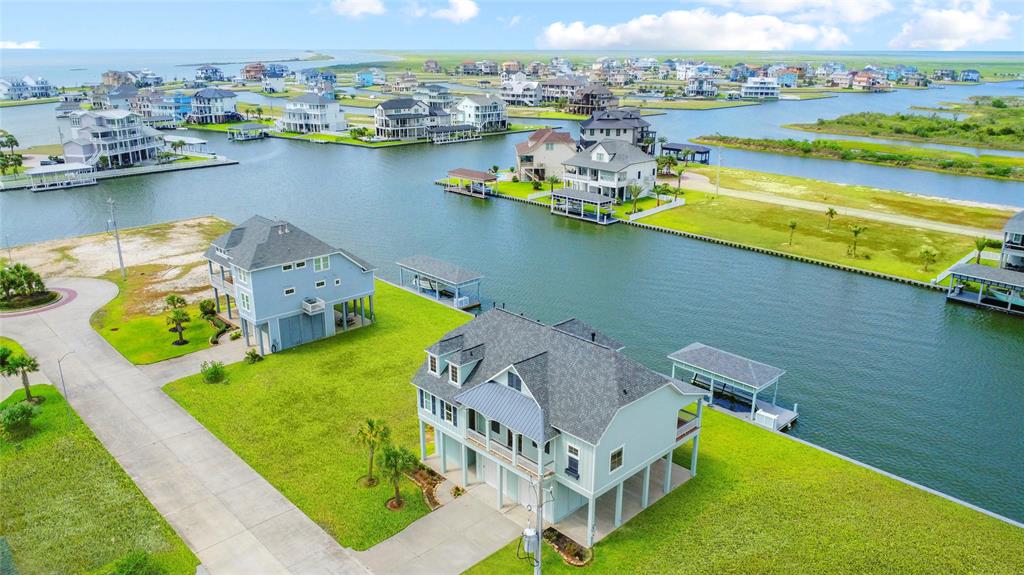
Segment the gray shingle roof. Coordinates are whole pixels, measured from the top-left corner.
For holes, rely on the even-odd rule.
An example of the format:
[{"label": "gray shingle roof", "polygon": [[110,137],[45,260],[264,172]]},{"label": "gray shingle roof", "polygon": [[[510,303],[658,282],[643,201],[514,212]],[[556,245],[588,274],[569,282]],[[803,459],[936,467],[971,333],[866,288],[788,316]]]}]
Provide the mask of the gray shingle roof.
[{"label": "gray shingle roof", "polygon": [[327,97],[312,93],[308,93],[291,99],[290,101],[311,104],[329,104],[337,101],[332,97]]},{"label": "gray shingle roof", "polygon": [[583,322],[576,318],[572,318],[553,325],[553,328],[583,339],[589,339],[599,344],[614,350],[620,350],[625,347],[622,343],[598,331],[590,325]]},{"label": "gray shingle roof", "polygon": [[563,188],[553,191],[549,194],[555,198],[567,198],[572,200],[579,201],[589,204],[602,205],[606,205],[614,203],[614,198],[597,193],[570,188]]},{"label": "gray shingle roof", "polygon": [[[687,389],[675,384],[668,378],[645,367],[616,350],[570,333],[500,309],[492,309],[454,330],[427,351],[434,353],[449,353],[485,344],[483,356],[469,374],[461,388],[449,383],[446,372],[437,377],[429,373],[425,361],[414,377],[413,384],[449,402],[461,402],[467,396],[477,405],[492,399],[491,390],[468,395],[469,390],[489,383],[492,377],[512,366],[523,380],[524,392],[528,390],[543,419],[543,436],[529,435],[537,432],[511,426],[534,441],[543,442],[561,431],[593,444],[598,442],[619,409],[666,385],[675,385],[676,389]],[[492,419],[496,414],[481,408],[477,410]],[[515,409],[517,416],[526,418],[527,410]],[[604,340],[607,336],[599,335],[594,338]]]},{"label": "gray shingle roof", "polygon": [[394,99],[385,100],[377,105],[386,110],[389,109],[396,109],[411,108],[422,102],[421,101],[413,98],[392,98]]},{"label": "gray shingle roof", "polygon": [[981,264],[967,263],[969,264],[959,264],[951,268],[951,273],[964,275],[991,282],[996,282],[1020,288],[1024,288],[1024,272],[1019,272],[1007,269],[997,268]]},{"label": "gray shingle roof", "polygon": [[[336,253],[340,253],[365,271],[374,269],[372,265],[345,250],[331,246],[312,235],[285,221],[273,221],[258,215],[252,217],[233,229],[214,240],[204,256],[223,265],[231,263],[243,269],[251,271],[297,261]],[[217,252],[217,248],[224,250],[229,258],[225,258]]]},{"label": "gray shingle roof", "polygon": [[651,124],[642,118],[638,110],[627,108],[614,109],[594,112],[589,119],[580,122],[581,129],[593,128],[602,129],[616,128],[637,129],[649,127]]},{"label": "gray shingle roof", "polygon": [[415,255],[396,262],[401,267],[421,273],[454,285],[481,279],[482,275],[476,272],[437,258],[425,255]]},{"label": "gray shingle roof", "polygon": [[784,370],[697,342],[695,342],[669,355],[669,358],[680,363],[698,368],[745,385],[760,389],[772,383],[784,374]]},{"label": "gray shingle roof", "polygon": [[235,92],[217,88],[205,88],[197,91],[193,96],[194,98],[209,99],[231,98],[236,97]]},{"label": "gray shingle roof", "polygon": [[[589,146],[571,158],[565,161],[563,165],[583,167],[617,172],[630,165],[655,160],[652,156],[648,155],[644,151],[628,142],[620,140],[604,140]],[[609,162],[600,162],[591,159],[591,153],[598,146],[603,147],[610,157]]]},{"label": "gray shingle roof", "polygon": [[1024,234],[1024,211],[1020,211],[1007,222],[1003,229],[1004,233],[1013,233]]}]

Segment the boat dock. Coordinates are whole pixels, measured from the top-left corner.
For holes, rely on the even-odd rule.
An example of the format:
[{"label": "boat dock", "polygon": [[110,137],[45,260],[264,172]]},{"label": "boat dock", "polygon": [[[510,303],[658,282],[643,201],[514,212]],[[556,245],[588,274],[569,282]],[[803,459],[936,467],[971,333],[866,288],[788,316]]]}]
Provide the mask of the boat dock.
[{"label": "boat dock", "polygon": [[452,307],[464,310],[481,306],[480,286],[483,276],[478,273],[439,259],[424,255],[416,255],[397,262],[400,270],[400,287],[427,296]]},{"label": "boat dock", "polygon": [[486,199],[490,195],[494,195],[498,177],[493,173],[463,168],[449,170],[446,178],[436,181],[437,184],[442,186],[445,191],[482,199]]},{"label": "boat dock", "polygon": [[1024,272],[992,267],[982,264],[960,264],[950,269],[950,283],[947,293],[947,300],[999,311],[1013,315],[1024,316]]}]

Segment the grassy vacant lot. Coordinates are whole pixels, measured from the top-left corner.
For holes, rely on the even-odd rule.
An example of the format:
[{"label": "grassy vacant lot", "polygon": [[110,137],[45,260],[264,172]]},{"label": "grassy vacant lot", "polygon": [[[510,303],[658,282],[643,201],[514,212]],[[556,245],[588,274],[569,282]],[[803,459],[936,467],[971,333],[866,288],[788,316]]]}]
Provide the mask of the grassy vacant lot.
[{"label": "grassy vacant lot", "polygon": [[[783,196],[809,201],[825,203],[839,207],[861,208],[884,213],[898,214],[942,222],[995,230],[1001,229],[1014,211],[973,206],[859,185],[849,185],[806,178],[731,168],[721,168],[721,186],[730,189]],[[714,167],[691,166],[688,170],[708,177],[713,182],[718,170]]]},{"label": "grassy vacant lot", "polygon": [[[543,566],[545,573],[737,573],[782,574],[807,573],[972,573],[1007,574],[1024,572],[1024,531],[939,497],[901,483],[831,455],[718,412],[706,411],[697,476],[641,513],[595,546],[595,560],[584,570],[568,566],[547,546]],[[468,571],[472,575],[521,572],[524,562],[516,558],[516,541]],[[689,445],[676,451],[675,463],[689,466]]]},{"label": "grassy vacant lot", "polygon": [[25,352],[24,348],[16,341],[10,338],[4,336],[0,336],[0,347],[5,347],[11,350],[13,355],[23,355]]},{"label": "grassy vacant lot", "polygon": [[820,119],[814,124],[793,124],[785,127],[807,131],[941,143],[945,144],[1019,150],[1024,150],[1024,99],[1007,97],[999,99],[983,98],[972,99],[969,103],[951,107],[948,111],[955,115],[966,115],[966,118],[916,114],[888,114],[873,112],[866,112],[844,115],[834,119]]},{"label": "grassy vacant lot", "polygon": [[818,139],[812,140],[746,138],[712,135],[706,135],[692,140],[702,144],[765,152],[833,160],[844,160],[893,167],[907,168],[962,175],[1003,179],[1024,180],[1024,158],[998,155],[977,155],[957,151],[880,143],[830,139]]},{"label": "grassy vacant lot", "polygon": [[[131,552],[147,552],[166,574],[193,574],[199,562],[75,413],[69,412],[61,395],[51,385],[32,386],[32,394],[44,398],[40,415],[33,420],[31,435],[0,441],[0,531],[9,543],[17,567],[21,573],[73,574],[90,572],[110,573],[110,565]],[[0,404],[0,409],[21,400],[24,395],[19,390]]]},{"label": "grassy vacant lot", "polygon": [[60,101],[60,97],[52,97],[48,98],[38,98],[19,100],[8,100],[0,101],[0,108],[5,107],[11,107],[31,105],[52,103]]},{"label": "grassy vacant lot", "polygon": [[407,505],[398,513],[386,509],[385,502],[392,496],[393,488],[383,483],[369,490],[357,483],[366,472],[367,453],[352,439],[360,424],[368,417],[381,418],[391,426],[393,442],[418,452],[415,395],[409,381],[424,358],[423,350],[444,333],[468,320],[468,316],[382,282],[377,283],[376,324],[271,355],[256,365],[240,363],[227,366],[228,383],[220,385],[205,385],[197,375],[168,384],[164,390],[342,545],[362,550],[393,535],[428,511],[417,486],[404,480],[401,488]]},{"label": "grassy vacant lot", "polygon": [[508,116],[511,118],[534,118],[547,119],[570,120],[585,120],[590,116],[569,113],[560,111],[554,108],[540,107],[510,106],[508,110]]},{"label": "grassy vacant lot", "polygon": [[32,154],[49,156],[54,155],[63,156],[63,147],[59,144],[47,144],[45,145],[40,145],[23,148],[17,150],[17,153],[25,155]]},{"label": "grassy vacant lot", "polygon": [[[942,270],[973,249],[973,238],[844,216],[835,217],[829,228],[826,215],[807,210],[724,196],[713,198],[705,192],[686,191],[686,206],[671,209],[643,218],[642,223],[679,230],[872,271],[925,281],[930,281]],[[931,245],[938,253],[937,261],[926,270],[918,255],[922,245]],[[853,235],[849,228],[860,224],[868,229],[859,236],[856,257],[851,254]],[[798,223],[791,245],[788,224],[791,219]]]}]

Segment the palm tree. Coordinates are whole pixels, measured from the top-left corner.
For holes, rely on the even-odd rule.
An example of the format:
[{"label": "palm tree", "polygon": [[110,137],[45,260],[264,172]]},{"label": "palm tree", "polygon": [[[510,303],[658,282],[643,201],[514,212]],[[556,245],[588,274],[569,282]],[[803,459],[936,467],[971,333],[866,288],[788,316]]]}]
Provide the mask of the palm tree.
[{"label": "palm tree", "polygon": [[179,308],[170,310],[166,318],[166,323],[169,325],[173,325],[173,331],[176,331],[178,335],[178,339],[175,343],[175,345],[183,345],[188,342],[184,339],[183,334],[184,329],[183,324],[190,322],[191,319],[187,311]]},{"label": "palm tree", "polygon": [[853,235],[853,239],[852,250],[853,256],[856,257],[858,239],[861,234],[867,230],[867,227],[862,225],[850,225],[850,230]]},{"label": "palm tree", "polygon": [[13,134],[8,133],[3,137],[2,144],[3,147],[7,147],[10,151],[11,154],[13,154],[15,148],[19,146],[19,142]]},{"label": "palm tree", "polygon": [[827,229],[830,229],[831,221],[837,216],[837,212],[834,208],[830,207],[826,210],[826,215],[828,219],[827,222]]},{"label": "palm tree", "polygon": [[549,191],[553,193],[554,187],[556,184],[560,182],[559,178],[553,175],[549,175],[545,180],[549,185],[551,189]]},{"label": "palm tree", "polygon": [[677,188],[681,188],[681,183],[686,167],[685,163],[681,166],[677,163],[673,166],[672,171],[677,177]]},{"label": "palm tree", "polygon": [[663,148],[664,144],[668,143],[668,138],[665,136],[659,136],[658,138],[658,142],[661,146],[661,150],[663,154],[664,151]]},{"label": "palm tree", "polygon": [[983,251],[988,245],[988,239],[982,236],[975,239],[975,246],[977,251],[976,262],[974,262],[980,265]]},{"label": "palm tree", "polygon": [[928,271],[929,266],[935,262],[938,256],[937,251],[929,245],[922,245],[919,251],[919,256],[924,265],[924,271]]},{"label": "palm tree", "polygon": [[181,296],[176,294],[170,294],[165,297],[165,309],[169,310],[174,309],[184,308],[187,304],[185,299]]},{"label": "palm tree", "polygon": [[263,111],[262,107],[260,106],[256,106],[255,111],[255,112],[259,119],[262,119]]},{"label": "palm tree", "polygon": [[4,375],[12,377],[20,374],[26,397],[26,401],[33,402],[36,401],[31,394],[28,378],[28,374],[40,371],[37,360],[33,357],[26,354],[22,354],[9,358],[6,364],[3,368]]},{"label": "palm tree", "polygon": [[492,167],[490,169],[491,173],[497,174],[497,173],[499,170],[500,169],[498,165],[492,165]]},{"label": "palm tree", "polygon": [[634,183],[627,185],[626,189],[630,194],[632,201],[632,213],[636,213],[637,209],[637,204],[639,197],[640,193],[642,193],[643,189],[640,185]]},{"label": "palm tree", "polygon": [[369,417],[359,428],[355,436],[356,441],[361,445],[369,450],[369,466],[366,485],[371,486],[376,485],[377,482],[373,475],[373,465],[376,450],[383,446],[389,445],[390,440],[391,430],[383,420],[376,420]]},{"label": "palm tree", "polygon": [[6,154],[0,154],[0,175],[6,175],[8,170],[10,166],[10,160]]},{"label": "palm tree", "polygon": [[400,491],[400,482],[404,474],[414,469],[417,463],[416,456],[405,447],[396,447],[389,444],[384,446],[380,454],[380,459],[379,463],[384,477],[394,485],[394,500],[393,508],[400,508],[403,503]]},{"label": "palm tree", "polygon": [[794,219],[790,219],[787,224],[790,231],[789,241],[789,245],[792,245],[793,240],[793,236],[797,227],[797,221]]},{"label": "palm tree", "polygon": [[18,154],[9,154],[5,156],[8,163],[8,166],[12,168],[14,172],[17,172],[17,168],[22,167],[24,159],[22,155]]}]

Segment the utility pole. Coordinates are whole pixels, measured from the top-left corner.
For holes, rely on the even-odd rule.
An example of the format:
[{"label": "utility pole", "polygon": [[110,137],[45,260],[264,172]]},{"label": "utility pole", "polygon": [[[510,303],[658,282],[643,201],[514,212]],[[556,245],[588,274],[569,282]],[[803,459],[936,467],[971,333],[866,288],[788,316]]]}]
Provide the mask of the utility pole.
[{"label": "utility pole", "polygon": [[113,228],[114,232],[122,281],[126,280],[126,273],[123,258],[119,235],[119,231],[117,225],[115,213],[115,203],[112,197],[107,200],[110,211],[110,218],[108,225]]},{"label": "utility pole", "polygon": [[538,464],[537,499],[536,528],[537,537],[536,552],[534,558],[534,575],[542,575],[542,569],[543,526],[543,507],[544,501],[543,478],[543,446],[538,443],[537,454],[538,452],[538,460],[542,463]]},{"label": "utility pole", "polygon": [[718,151],[718,168],[716,174],[715,197],[719,196],[720,183],[720,179],[722,163],[722,158],[724,147],[720,145]]}]

